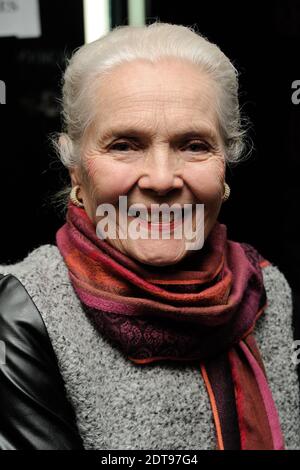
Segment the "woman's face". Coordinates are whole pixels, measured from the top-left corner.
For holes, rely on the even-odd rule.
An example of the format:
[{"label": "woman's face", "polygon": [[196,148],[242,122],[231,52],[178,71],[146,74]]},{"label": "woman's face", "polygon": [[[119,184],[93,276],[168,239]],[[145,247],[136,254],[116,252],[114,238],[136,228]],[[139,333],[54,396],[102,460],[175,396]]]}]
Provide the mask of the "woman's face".
[{"label": "woman's face", "polygon": [[[119,196],[127,196],[127,208],[134,204],[144,205],[150,209],[152,204],[179,204],[181,208],[186,204],[193,204],[192,223],[196,229],[196,204],[204,204],[204,241],[216,222],[222,202],[225,167],[224,151],[216,117],[216,91],[210,78],[192,64],[174,59],[165,59],[155,64],[140,60],[117,66],[102,80],[95,97],[96,119],[84,135],[82,149],[83,172],[77,167],[69,171],[73,185],[79,184],[78,198],[83,201],[87,214],[95,225],[107,215],[96,215],[96,209],[101,204],[108,203],[114,206],[117,218],[116,237],[108,237],[107,241],[123,253],[143,263],[162,266],[175,264],[192,252],[187,247],[185,236],[176,239],[171,233],[167,240],[159,236],[151,237],[150,227],[148,238],[132,238],[127,231],[124,237],[124,227],[120,217]],[[128,227],[135,218],[126,215]],[[123,230],[123,235],[119,236],[119,228]]]}]

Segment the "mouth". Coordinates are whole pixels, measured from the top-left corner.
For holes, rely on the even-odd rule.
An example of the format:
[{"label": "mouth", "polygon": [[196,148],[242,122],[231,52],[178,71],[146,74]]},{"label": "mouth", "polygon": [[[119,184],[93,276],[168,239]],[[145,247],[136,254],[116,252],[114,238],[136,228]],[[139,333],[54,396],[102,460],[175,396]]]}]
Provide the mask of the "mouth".
[{"label": "mouth", "polygon": [[191,213],[194,209],[190,208],[183,208],[164,214],[160,211],[157,213],[151,214],[151,211],[149,209],[147,212],[143,211],[139,212],[138,210],[136,216],[128,216],[132,219],[138,219],[141,225],[145,226],[149,228],[153,227],[156,228],[174,228],[182,223],[185,217]]}]

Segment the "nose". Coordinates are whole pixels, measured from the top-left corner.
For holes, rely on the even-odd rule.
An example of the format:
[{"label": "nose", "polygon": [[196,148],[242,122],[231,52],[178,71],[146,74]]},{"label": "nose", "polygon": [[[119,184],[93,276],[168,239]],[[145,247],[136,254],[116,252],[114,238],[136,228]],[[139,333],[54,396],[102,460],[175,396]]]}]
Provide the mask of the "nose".
[{"label": "nose", "polygon": [[179,189],[183,187],[184,183],[182,176],[182,168],[179,168],[179,162],[166,151],[155,151],[150,155],[143,168],[143,173],[138,182],[139,188],[144,189],[153,190],[158,195],[165,195],[173,189]]}]

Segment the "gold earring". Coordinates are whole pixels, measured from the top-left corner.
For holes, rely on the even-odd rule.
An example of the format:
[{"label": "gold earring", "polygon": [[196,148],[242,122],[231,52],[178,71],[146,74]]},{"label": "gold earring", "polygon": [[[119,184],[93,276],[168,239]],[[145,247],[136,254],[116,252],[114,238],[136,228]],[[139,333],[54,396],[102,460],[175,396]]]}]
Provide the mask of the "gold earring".
[{"label": "gold earring", "polygon": [[84,204],[78,200],[77,196],[77,192],[80,187],[81,186],[77,185],[73,187],[70,193],[70,199],[72,202],[72,203],[78,207],[84,207]]},{"label": "gold earring", "polygon": [[222,200],[224,202],[229,198],[230,192],[230,188],[229,186],[225,181],[224,186],[224,192]]}]

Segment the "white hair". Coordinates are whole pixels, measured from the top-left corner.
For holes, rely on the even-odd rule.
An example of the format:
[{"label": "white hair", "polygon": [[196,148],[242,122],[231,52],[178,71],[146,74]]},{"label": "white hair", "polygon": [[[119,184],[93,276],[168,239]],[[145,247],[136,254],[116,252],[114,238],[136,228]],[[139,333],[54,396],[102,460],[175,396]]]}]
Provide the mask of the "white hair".
[{"label": "white hair", "polygon": [[52,140],[63,164],[68,168],[80,164],[80,149],[81,139],[86,129],[93,120],[95,110],[93,104],[93,98],[101,77],[110,72],[112,68],[120,64],[140,59],[156,62],[162,58],[170,57],[187,60],[196,65],[210,76],[216,85],[216,102],[218,121],[225,152],[225,159],[228,164],[237,163],[248,156],[244,154],[246,131],[245,123],[241,117],[238,94],[239,89],[238,78],[238,72],[232,63],[216,44],[212,43],[193,28],[156,21],[149,25],[140,27],[134,26],[118,26],[101,38],[76,50],[68,61],[62,83],[62,104],[63,132],[55,135]]}]

